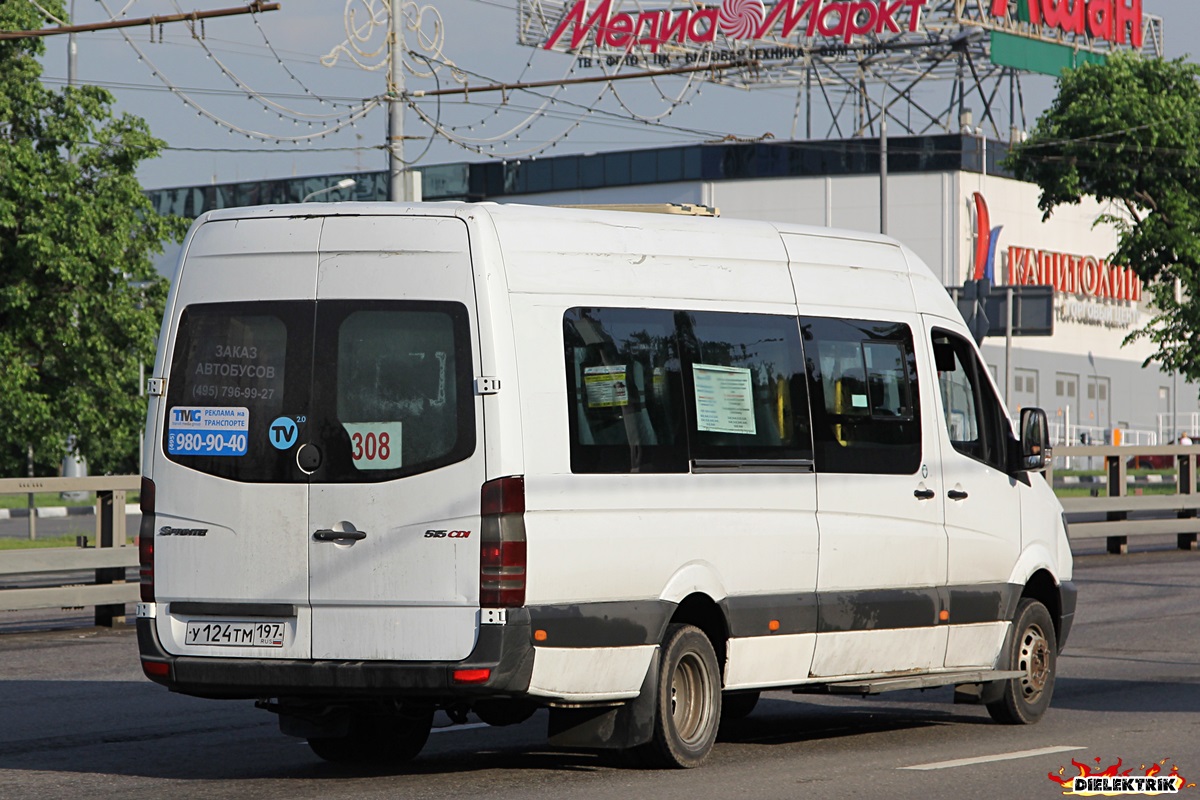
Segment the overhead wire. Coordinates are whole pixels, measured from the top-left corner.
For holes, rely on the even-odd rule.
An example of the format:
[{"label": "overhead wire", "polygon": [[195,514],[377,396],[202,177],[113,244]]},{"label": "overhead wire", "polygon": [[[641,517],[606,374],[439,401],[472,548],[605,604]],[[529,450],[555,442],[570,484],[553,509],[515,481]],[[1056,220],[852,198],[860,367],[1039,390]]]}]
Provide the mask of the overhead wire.
[{"label": "overhead wire", "polygon": [[[636,117],[629,117],[607,109],[597,108],[594,101],[590,103],[583,103],[561,98],[556,98],[557,103],[576,108],[586,114],[602,116],[630,123],[635,127],[640,128],[648,124],[693,135],[699,135],[708,137],[725,135],[721,132],[704,130],[670,125],[647,120]],[[540,90],[533,88],[513,88],[513,93],[519,92],[541,97]],[[492,83],[500,83],[500,81],[477,72],[467,71],[473,76]],[[506,101],[503,106],[516,106],[510,101]],[[486,105],[477,101],[471,101],[473,105]],[[612,84],[601,84],[606,88]],[[606,90],[602,89],[601,98]]]},{"label": "overhead wire", "polygon": [[[313,114],[297,110],[272,100],[256,90],[236,74],[210,49],[202,36],[198,35],[193,22],[188,22],[187,25],[195,42],[233,85],[280,115],[286,114],[296,120],[303,122],[337,119],[344,115],[340,111],[326,114]],[[326,103],[325,99],[308,92],[307,87],[297,81],[301,88],[322,105]],[[184,13],[177,0],[171,0],[178,13]],[[351,113],[361,107],[361,104],[356,106],[345,106]],[[284,65],[284,71],[295,80],[294,76]],[[257,27],[257,14],[250,14]],[[282,66],[282,60],[277,60]],[[267,45],[270,50],[269,40]]]},{"label": "overhead wire", "polygon": [[[266,142],[273,141],[277,143],[306,143],[321,139],[345,128],[353,126],[381,104],[379,98],[372,98],[364,101],[363,105],[349,114],[338,117],[334,124],[324,120],[320,121],[322,129],[309,134],[299,135],[272,134],[243,127],[220,117],[194,100],[185,92],[171,82],[162,71],[122,28],[121,34],[126,43],[138,54],[139,60],[147,64],[153,76],[159,80],[188,106],[197,111],[197,115],[205,118],[235,133]],[[97,0],[113,20],[114,18],[106,0]]]}]

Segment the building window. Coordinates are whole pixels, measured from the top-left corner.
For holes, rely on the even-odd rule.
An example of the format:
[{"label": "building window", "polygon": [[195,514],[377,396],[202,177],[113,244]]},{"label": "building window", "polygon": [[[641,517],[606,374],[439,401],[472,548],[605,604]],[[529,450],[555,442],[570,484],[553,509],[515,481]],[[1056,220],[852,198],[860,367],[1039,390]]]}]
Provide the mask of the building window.
[{"label": "building window", "polygon": [[1014,372],[1014,391],[1023,394],[1036,396],[1037,392],[1037,370],[1017,369]]}]

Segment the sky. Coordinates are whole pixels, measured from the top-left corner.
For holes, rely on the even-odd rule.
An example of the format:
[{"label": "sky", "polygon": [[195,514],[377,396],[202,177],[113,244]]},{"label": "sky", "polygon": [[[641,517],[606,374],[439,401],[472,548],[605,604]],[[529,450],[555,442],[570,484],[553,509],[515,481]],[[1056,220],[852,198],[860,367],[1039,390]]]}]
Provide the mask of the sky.
[{"label": "sky", "polygon": [[[363,69],[342,49],[331,68],[320,61],[352,38],[361,38],[360,51],[379,47],[383,29],[372,31],[363,22],[386,12],[386,0],[279,0],[280,10],[206,20],[194,35],[184,23],[77,34],[77,81],[104,86],[114,94],[116,111],[140,115],[167,145],[162,155],[141,165],[138,176],[147,189],[385,169],[386,110],[378,100],[387,91],[384,69]],[[716,141],[726,137],[787,139],[804,137],[796,87],[765,87],[747,90],[709,84],[684,76],[654,81],[628,81],[611,88],[595,83],[529,93],[492,93],[426,98],[405,114],[405,159],[424,165],[495,158],[511,159]],[[426,42],[425,60],[411,59],[418,72],[439,64],[436,75],[406,77],[408,90],[460,87],[446,62],[452,62],[470,86],[598,75],[597,69],[571,72],[572,58],[517,44],[517,0],[440,0],[425,6],[409,3],[410,14],[420,10],[420,31],[405,33],[410,47]],[[80,24],[237,7],[240,0],[64,0],[75,5],[75,20]],[[1163,17],[1167,57],[1200,55],[1200,0],[1143,0],[1145,13]],[[67,36],[47,37],[42,81],[53,88],[67,84]],[[1053,96],[1053,79],[1033,76],[1022,83],[1029,126]],[[467,148],[434,134],[432,122]],[[357,56],[365,66],[378,66],[381,57]],[[824,138],[827,126],[818,126],[813,137]],[[645,9],[667,4],[647,2]]]}]

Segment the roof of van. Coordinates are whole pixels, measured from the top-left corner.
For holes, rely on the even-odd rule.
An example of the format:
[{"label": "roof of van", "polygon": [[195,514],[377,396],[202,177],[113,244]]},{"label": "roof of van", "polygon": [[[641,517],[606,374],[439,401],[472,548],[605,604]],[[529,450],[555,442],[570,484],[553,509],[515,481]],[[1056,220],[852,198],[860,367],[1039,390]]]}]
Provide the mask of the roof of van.
[{"label": "roof of van", "polygon": [[615,224],[637,222],[639,227],[663,230],[698,231],[710,230],[714,224],[729,230],[726,226],[760,227],[784,232],[870,241],[899,245],[898,241],[883,235],[858,231],[798,224],[693,214],[651,214],[621,206],[612,209],[593,206],[560,206],[487,202],[440,201],[422,203],[365,202],[344,202],[265,205],[227,208],[206,212],[201,218],[213,220],[234,219],[253,217],[401,215],[434,212],[463,216],[474,210],[485,210],[492,218],[510,218],[514,216],[529,219],[554,220],[591,220],[602,223]]},{"label": "roof of van", "polygon": [[[893,238],[874,233],[769,221],[601,209],[451,201],[426,203],[351,202],[238,207],[207,212],[200,219],[213,221],[257,217],[319,216],[382,216],[435,213],[469,219],[482,212],[488,217],[500,240],[512,292],[571,292],[572,276],[588,282],[586,292],[595,293],[597,271],[602,271],[613,296],[649,296],[704,297],[747,301],[790,300],[792,279],[779,269],[784,263],[801,264],[806,285],[795,289],[801,300],[821,305],[919,310],[957,319],[958,310],[939,280],[912,251]],[[898,293],[900,277],[907,286]]]}]

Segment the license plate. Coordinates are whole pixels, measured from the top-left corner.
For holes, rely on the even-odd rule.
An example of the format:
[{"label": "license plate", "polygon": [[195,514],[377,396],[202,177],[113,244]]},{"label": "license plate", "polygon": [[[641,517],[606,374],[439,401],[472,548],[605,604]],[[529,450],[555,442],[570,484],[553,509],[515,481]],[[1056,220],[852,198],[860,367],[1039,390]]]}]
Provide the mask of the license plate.
[{"label": "license plate", "polygon": [[283,647],[286,627],[283,622],[215,621],[189,621],[186,628],[185,641],[186,645],[211,646],[259,647]]}]

